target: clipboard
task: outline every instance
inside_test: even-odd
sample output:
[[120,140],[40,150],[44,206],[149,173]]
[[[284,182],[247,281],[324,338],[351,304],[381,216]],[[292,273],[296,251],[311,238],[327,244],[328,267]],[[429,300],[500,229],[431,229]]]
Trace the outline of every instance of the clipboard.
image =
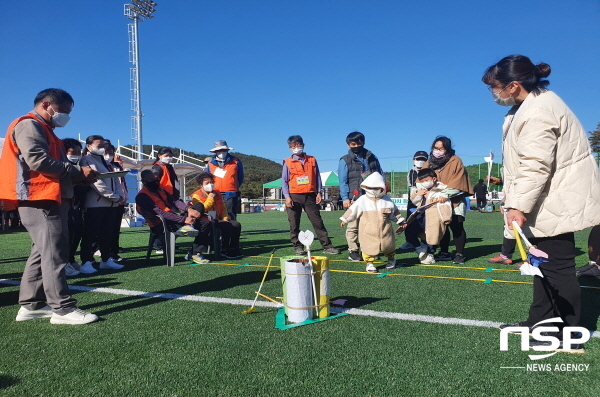
[[98,174],[97,177],[99,179],[104,179],[113,178],[124,177],[130,171],[126,170],[123,170],[125,171],[119,171],[102,173]]

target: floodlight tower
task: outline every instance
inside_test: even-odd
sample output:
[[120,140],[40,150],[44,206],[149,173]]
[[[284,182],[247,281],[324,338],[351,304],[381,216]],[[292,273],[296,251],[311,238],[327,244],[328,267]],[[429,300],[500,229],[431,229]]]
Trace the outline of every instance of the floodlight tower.
[[131,4],[124,4],[124,15],[133,22],[128,24],[129,42],[129,60],[133,65],[130,70],[131,109],[134,113],[131,120],[132,139],[137,140],[137,159],[142,160],[143,149],[142,136],[142,119],[140,92],[139,59],[138,30],[138,23],[146,19],[152,19],[157,5],[154,1],[148,0],[131,0]]

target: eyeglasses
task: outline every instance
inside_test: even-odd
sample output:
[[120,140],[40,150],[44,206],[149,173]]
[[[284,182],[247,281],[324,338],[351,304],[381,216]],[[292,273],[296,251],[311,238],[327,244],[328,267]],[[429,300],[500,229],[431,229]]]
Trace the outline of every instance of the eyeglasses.
[[[511,82],[509,83],[496,94],[498,94],[502,92],[508,88],[514,82]],[[488,89],[490,93],[493,93],[494,88],[496,88],[498,87],[490,86],[489,85]]]

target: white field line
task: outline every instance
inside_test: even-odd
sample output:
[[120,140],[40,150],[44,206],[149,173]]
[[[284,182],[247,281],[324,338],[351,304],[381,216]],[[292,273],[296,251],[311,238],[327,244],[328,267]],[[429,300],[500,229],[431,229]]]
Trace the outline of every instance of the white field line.
[[[452,318],[414,314],[368,310],[352,308],[342,308],[331,306],[331,313],[346,313],[354,315],[375,317],[392,319],[442,324],[472,326],[490,328],[497,328],[503,323],[499,322],[472,320],[468,319]],[[115,295],[136,296],[143,298],[155,298],[227,304],[246,306],[251,306],[255,300],[213,297],[150,292],[120,289],[99,287],[92,287],[77,285],[69,285],[70,289],[78,291],[107,293]],[[255,306],[266,307],[278,307],[278,304],[272,302],[256,301]],[[4,284],[16,286],[20,284],[18,280],[0,279],[0,284]],[[600,332],[594,331],[591,336],[600,338]]]

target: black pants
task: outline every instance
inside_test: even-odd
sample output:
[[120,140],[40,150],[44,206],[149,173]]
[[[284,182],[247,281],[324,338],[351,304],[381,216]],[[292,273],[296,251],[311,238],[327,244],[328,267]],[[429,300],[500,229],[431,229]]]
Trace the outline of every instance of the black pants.
[[97,241],[101,254],[101,258],[103,262],[110,258],[111,250],[111,243],[115,229],[114,224],[116,220],[116,207],[99,207],[97,208],[88,208],[84,214],[84,232],[82,237],[80,255],[82,264],[89,261],[94,261],[92,244]]
[[514,239],[509,239],[505,237],[504,236],[501,250],[501,254],[505,256],[510,259],[514,253],[515,252],[516,244],[516,240]]
[[477,203],[477,207],[480,209],[484,209],[487,203],[487,198],[485,197],[477,197],[476,199]]
[[239,249],[240,247],[239,243],[241,232],[241,224],[238,222],[233,220],[227,221],[220,220],[216,222],[216,226],[221,232],[222,250],[225,251],[229,249]]
[[575,263],[574,259],[576,255],[574,239],[574,233],[566,233],[558,236],[543,238],[534,238],[529,241],[541,250],[548,254],[548,262],[543,263],[539,266],[545,278],[534,276],[533,287],[533,301],[530,307],[527,325],[531,326],[543,320],[559,316],[564,322],[561,326],[579,326],[581,311],[581,289],[575,273]]
[[237,219],[236,215],[240,213],[240,210],[241,204],[239,195],[235,197],[231,197],[227,198],[224,200],[227,211],[230,219],[235,220]]
[[466,233],[463,225],[464,217],[459,215],[453,214],[451,222],[446,231],[440,242],[440,248],[441,252],[448,252],[450,240],[450,232],[451,230],[454,241],[456,252],[458,254],[463,254],[466,242]]
[[589,260],[600,264],[600,225],[592,228],[589,235],[588,240],[588,244]]
[[434,253],[436,246],[432,246],[426,243],[426,241],[421,242],[418,237],[419,233],[425,232],[425,224],[426,214],[421,214],[416,217],[413,222],[408,225],[404,233],[405,233],[406,241],[412,245],[416,248],[423,244],[427,245],[428,253]]
[[286,211],[288,215],[288,219],[290,226],[290,240],[295,247],[303,247],[302,243],[299,242],[298,235],[300,231],[300,220],[303,208],[306,213],[312,225],[323,248],[327,248],[332,247],[332,245],[321,217],[320,214],[319,207],[316,203],[316,193],[307,193],[303,194],[289,193],[294,203],[291,208],[286,207]]
[[112,235],[111,244],[111,257],[115,258],[118,257],[119,248],[120,244],[120,232],[123,216],[125,212],[125,206],[121,205],[115,207],[115,221],[113,227],[114,227]]
[[199,235],[194,238],[192,249],[194,254],[199,253],[204,253],[208,251],[208,247],[213,245],[213,237],[211,221],[205,220],[197,220],[194,225],[195,229],[199,230]]
[[83,217],[82,209],[79,207],[75,208],[70,208],[68,213],[69,243],[69,259],[70,263],[75,263],[75,254],[80,243],[84,232]]

